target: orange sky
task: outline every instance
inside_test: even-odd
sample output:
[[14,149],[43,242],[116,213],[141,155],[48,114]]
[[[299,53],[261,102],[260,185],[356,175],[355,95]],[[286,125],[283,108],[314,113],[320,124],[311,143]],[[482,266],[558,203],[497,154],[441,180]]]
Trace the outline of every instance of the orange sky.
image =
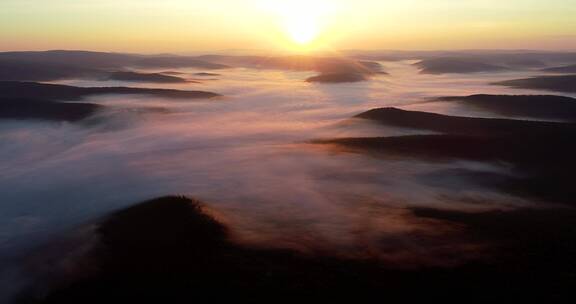
[[1,0],[0,5],[0,50],[82,49],[139,52],[180,52],[230,49],[301,50],[325,48],[332,49],[480,49],[515,48],[576,50],[576,0],[468,0],[464,1],[446,0],[405,0],[401,1],[371,0],[213,0],[206,1],[172,0]]

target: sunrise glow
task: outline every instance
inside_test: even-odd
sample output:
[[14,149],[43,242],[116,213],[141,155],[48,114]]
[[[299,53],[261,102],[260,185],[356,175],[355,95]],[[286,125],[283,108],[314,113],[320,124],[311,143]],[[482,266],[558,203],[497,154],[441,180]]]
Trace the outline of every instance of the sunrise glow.
[[117,0],[81,1],[59,0],[2,0],[0,6],[0,49],[7,50],[82,49],[139,52],[181,52],[185,50],[203,51],[241,48],[291,50],[327,48],[332,49],[443,49],[447,48],[466,49],[500,48],[517,49],[574,49],[576,41],[574,34],[574,16],[576,8],[572,0],[552,0],[543,2],[538,0],[472,0],[461,2],[438,0],[386,1],[378,0],[222,0],[200,1],[178,0]]
[[336,6],[333,1],[317,0],[273,0],[271,1],[263,1],[263,7],[273,15],[282,33],[293,43],[301,48],[310,47],[327,29],[327,24],[331,14],[335,11]]

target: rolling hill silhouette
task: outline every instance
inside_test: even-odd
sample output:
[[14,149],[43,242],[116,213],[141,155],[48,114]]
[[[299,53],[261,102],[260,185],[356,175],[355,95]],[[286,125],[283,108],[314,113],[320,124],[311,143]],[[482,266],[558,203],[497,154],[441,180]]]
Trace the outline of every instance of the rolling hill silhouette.
[[162,83],[185,83],[189,82],[192,83],[195,81],[189,81],[183,78],[174,76],[165,75],[161,73],[144,73],[130,72],[124,71],[122,72],[113,72],[108,75],[107,79],[112,80],[124,81],[139,82]]
[[511,80],[493,83],[496,85],[508,86],[508,87],[525,89],[544,90],[549,91],[568,92],[572,93],[576,92],[576,75],[564,75],[560,76],[541,76],[529,78]]
[[88,96],[112,94],[127,95],[149,95],[170,98],[191,99],[212,98],[220,96],[219,94],[201,91],[187,91],[171,89],[135,88],[129,87],[79,87],[64,85],[49,84],[29,82],[0,82],[0,98],[30,98],[34,99],[73,100],[80,100]]
[[443,97],[437,98],[438,101],[447,101],[458,102],[471,107],[508,116],[514,116],[529,117],[539,119],[556,119],[576,122],[576,99],[570,97],[549,95],[496,95],[476,94],[478,95]]
[[[338,258],[327,255],[305,255],[289,250],[281,250],[250,248],[233,243],[230,229],[208,215],[206,205],[198,200],[172,196],[155,199],[117,212],[100,221],[96,227],[95,245],[77,261],[68,261],[68,273],[73,265],[77,265],[70,275],[47,291],[37,294],[32,290],[20,296],[21,301],[27,303],[101,303],[121,299],[129,299],[134,302],[231,301],[242,303],[290,303],[297,301],[355,301],[366,302],[385,295],[387,300],[404,301],[440,300],[451,303],[471,295],[480,300],[566,299],[572,297],[571,289],[575,267],[571,261],[576,249],[573,240],[576,232],[570,227],[576,217],[574,209],[525,209],[471,213],[438,209],[415,208],[411,211],[416,217],[434,219],[437,223],[458,225],[462,230],[460,236],[451,241],[476,243],[492,248],[490,259],[449,267],[401,268],[388,266],[376,260]],[[99,270],[91,273],[81,265],[94,265]]]

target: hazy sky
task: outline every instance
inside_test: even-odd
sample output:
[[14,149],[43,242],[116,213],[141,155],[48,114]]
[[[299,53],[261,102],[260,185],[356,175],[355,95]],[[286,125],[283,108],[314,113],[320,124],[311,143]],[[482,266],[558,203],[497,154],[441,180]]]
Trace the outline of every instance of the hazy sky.
[[447,49],[496,48],[567,49],[576,50],[576,0],[335,0],[202,0],[0,0],[0,50],[49,49],[81,49],[150,52],[178,52],[229,49],[247,49],[292,48],[295,40],[314,40],[313,44],[321,44],[337,49]]

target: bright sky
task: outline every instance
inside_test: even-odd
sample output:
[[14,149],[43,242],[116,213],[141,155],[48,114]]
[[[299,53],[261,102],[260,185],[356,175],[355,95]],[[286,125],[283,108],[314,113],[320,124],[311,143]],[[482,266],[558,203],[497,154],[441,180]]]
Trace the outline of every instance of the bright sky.
[[466,49],[515,48],[576,50],[576,0],[330,0],[72,0],[0,0],[0,50],[84,49],[141,52],[177,52],[231,49],[311,49],[323,47],[335,49]]

